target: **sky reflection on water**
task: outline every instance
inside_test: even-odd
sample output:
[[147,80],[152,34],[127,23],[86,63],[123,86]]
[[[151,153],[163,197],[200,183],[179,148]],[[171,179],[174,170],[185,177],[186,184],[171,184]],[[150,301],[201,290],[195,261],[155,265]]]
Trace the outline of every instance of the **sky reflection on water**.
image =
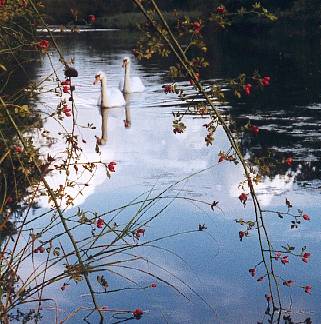
[[[164,271],[156,270],[190,298],[190,302],[160,282],[157,289],[152,289],[99,296],[100,302],[113,308],[140,308],[151,310],[140,321],[144,323],[253,323],[263,319],[266,306],[264,295],[267,291],[266,283],[258,283],[248,274],[248,269],[257,263],[260,253],[256,237],[252,236],[240,243],[238,236],[240,226],[232,220],[239,218],[248,218],[252,215],[250,202],[244,209],[237,198],[241,192],[238,186],[243,177],[241,168],[230,163],[217,163],[219,151],[228,149],[228,144],[222,130],[218,129],[213,147],[206,147],[204,140],[204,119],[186,118],[187,130],[184,134],[175,135],[172,131],[172,111],[182,106],[173,95],[165,95],[160,87],[166,79],[165,67],[142,65],[135,62],[133,73],[143,79],[147,89],[144,93],[131,95],[126,108],[131,117],[131,128],[123,127],[126,116],[125,107],[113,109],[108,116],[108,143],[101,147],[101,161],[117,160],[117,171],[110,180],[106,179],[104,167],[99,169],[82,195],[76,201],[76,207],[104,212],[123,204],[152,188],[156,192],[192,174],[208,168],[207,170],[179,183],[169,194],[177,194],[209,202],[216,200],[223,211],[211,211],[208,206],[198,205],[179,198],[146,230],[146,237],[151,238],[197,228],[198,224],[206,223],[208,230],[165,240],[159,245],[177,253],[184,261],[165,251],[145,248],[140,253],[147,252],[150,259],[159,264],[189,285],[213,307],[214,312],[180,281]],[[303,284],[313,284],[313,296],[305,295],[300,288],[280,287],[288,302],[292,293],[294,318],[303,320],[310,315],[316,324],[321,318],[319,310],[321,284],[319,277],[320,261],[318,255],[321,237],[319,212],[321,203],[319,190],[305,190],[286,174],[278,174],[270,179],[266,179],[257,187],[264,208],[286,210],[284,201],[286,197],[310,215],[312,220],[303,224],[299,230],[290,230],[289,220],[281,220],[272,214],[267,220],[269,230],[275,244],[289,243],[299,246],[307,244],[312,255],[311,262],[306,265],[294,260],[290,267],[278,267],[279,275],[297,278]],[[96,104],[99,96],[99,88],[91,85],[96,72],[101,70],[106,72],[110,85],[116,87],[122,74],[121,63],[123,57],[130,54],[132,40],[111,32],[103,36],[81,35],[67,40],[60,40],[66,56],[74,56],[79,73],[75,92],[78,123],[84,125],[89,123],[97,126],[97,130],[77,129],[86,142],[83,153],[84,160],[97,160],[95,149],[95,136],[100,136],[101,115]],[[49,295],[53,296],[67,315],[76,305],[81,295],[87,293],[83,286],[72,284],[73,288],[61,293],[58,286],[50,289]],[[58,102],[52,94],[40,96],[39,108],[44,101],[53,110]],[[57,142],[48,150],[44,145],[42,153],[58,154],[64,145]],[[40,77],[51,70],[46,60],[37,70],[36,77]],[[133,276],[142,286],[150,284],[147,277],[133,272]],[[123,281],[112,277],[108,279],[111,288],[124,285]],[[52,185],[58,186],[63,179],[57,174],[48,179]],[[56,124],[47,121],[45,128],[57,133]],[[78,323],[82,317],[80,313],[71,322]],[[146,270],[153,270],[153,265],[145,263]],[[129,211],[122,215],[124,220],[131,215]],[[44,317],[50,319],[52,314],[48,313]],[[80,298],[86,304],[86,297]],[[46,208],[46,200],[41,202]],[[71,121],[63,121],[68,125]]]

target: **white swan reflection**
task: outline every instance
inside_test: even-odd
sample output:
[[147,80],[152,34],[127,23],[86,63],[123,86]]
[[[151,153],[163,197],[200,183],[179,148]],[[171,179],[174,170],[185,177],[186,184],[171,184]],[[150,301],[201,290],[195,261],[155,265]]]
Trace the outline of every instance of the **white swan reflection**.
[[129,95],[125,93],[125,96],[126,104],[124,108],[118,108],[120,107],[112,108],[106,108],[102,106],[100,107],[101,121],[101,136],[97,138],[97,144],[99,145],[103,145],[107,144],[108,138],[108,123],[109,115],[113,116],[111,117],[116,117],[116,119],[121,119],[122,117],[118,114],[124,110],[124,115],[125,119],[123,120],[125,129],[130,129],[132,124],[131,118],[130,105]]

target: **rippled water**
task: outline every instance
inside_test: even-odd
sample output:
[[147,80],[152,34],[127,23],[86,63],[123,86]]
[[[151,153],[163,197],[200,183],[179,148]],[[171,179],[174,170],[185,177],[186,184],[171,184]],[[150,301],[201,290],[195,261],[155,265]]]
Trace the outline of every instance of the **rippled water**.
[[[161,87],[164,82],[168,82],[166,67],[153,62],[139,63],[133,58],[133,74],[142,77],[146,87],[145,93],[129,95],[126,107],[111,109],[107,121],[108,140],[106,145],[101,147],[101,160],[106,161],[117,160],[117,171],[110,180],[106,178],[104,169],[98,170],[91,180],[90,184],[76,200],[76,207],[100,211],[109,210],[129,201],[147,190],[159,190],[195,173],[195,175],[177,184],[169,194],[179,196],[147,230],[145,235],[150,238],[198,228],[198,224],[206,224],[209,230],[171,238],[160,242],[161,249],[145,248],[142,252],[165,269],[157,269],[151,264],[146,263],[146,271],[156,270],[158,274],[176,286],[186,298],[159,281],[157,289],[126,291],[117,294],[99,295],[99,302],[112,308],[131,309],[138,307],[149,311],[141,318],[141,323],[255,323],[266,319],[264,295],[267,291],[266,283],[257,283],[247,272],[261,258],[257,240],[254,236],[241,243],[238,238],[239,226],[233,219],[250,216],[251,210],[250,206],[243,208],[238,199],[240,192],[238,186],[243,177],[240,167],[228,163],[218,164],[218,152],[229,147],[223,132],[219,129],[215,135],[215,141],[213,147],[206,147],[204,140],[205,132],[203,125],[206,119],[186,117],[187,129],[185,133],[176,135],[172,133],[172,112],[180,109],[182,105],[173,94],[164,94]],[[249,120],[261,127],[261,131],[256,141],[243,139],[244,149],[249,154],[268,148],[293,155],[296,162],[291,174],[288,170],[279,170],[257,186],[263,208],[286,210],[284,202],[286,197],[292,201],[296,208],[300,208],[311,215],[311,221],[298,230],[290,230],[290,223],[273,216],[267,220],[269,230],[275,244],[308,245],[313,257],[308,265],[293,260],[291,267],[276,266],[281,277],[295,277],[299,284],[312,284],[314,292],[311,296],[304,294],[299,287],[291,289],[280,286],[288,307],[293,301],[293,317],[297,322],[310,316],[315,324],[321,321],[320,307],[320,273],[321,265],[319,249],[321,239],[320,204],[320,190],[312,188],[306,189],[297,184],[293,175],[301,173],[299,165],[319,160],[321,147],[318,143],[321,105],[316,97],[298,106],[290,100],[280,100],[280,105],[276,104],[278,78],[282,76],[276,72],[277,68],[274,63],[275,70],[269,71],[275,83],[263,96],[263,104],[258,105],[259,99],[246,99],[241,103],[235,103],[232,99],[229,105],[222,110],[232,115],[238,123]],[[101,33],[61,36],[58,41],[66,58],[74,57],[79,76],[75,81],[75,98],[77,110],[77,121],[79,125],[91,124],[97,127],[93,130],[77,127],[77,132],[85,141],[82,159],[96,160],[95,146],[96,136],[100,136],[101,115],[97,105],[100,89],[92,85],[96,71],[102,71],[107,74],[108,86],[117,87],[123,72],[121,67],[122,57],[130,55],[136,37],[117,31]],[[57,287],[51,288],[49,295],[56,299],[61,319],[80,304],[89,305],[90,301],[83,286],[73,284],[72,288],[63,292]],[[45,114],[56,109],[59,99],[52,93],[40,95],[35,105]],[[232,77],[230,68],[224,68],[225,61],[232,59],[221,54],[216,57],[221,60],[219,69],[214,68],[208,78]],[[41,139],[42,152],[59,156],[64,143],[56,142],[49,149]],[[35,79],[40,79],[52,70],[46,59],[35,71]],[[132,276],[139,285],[144,286],[155,280],[134,272]],[[206,205],[196,203],[190,199],[196,199],[208,202],[217,201],[222,209],[213,211]],[[124,285],[123,280],[108,276],[109,286],[115,288]],[[56,125],[48,119],[43,126],[53,134],[60,132]],[[60,174],[48,179],[53,186],[58,186],[62,181]],[[316,183],[318,177],[312,175],[312,166],[304,179]],[[53,53],[53,64],[59,68],[58,73],[64,75],[57,58]],[[77,314],[70,322],[79,324],[84,314]],[[251,69],[240,61],[238,65],[239,72]],[[53,314],[49,311],[44,318],[53,320]],[[125,127],[124,121],[130,122],[131,127]],[[179,257],[169,253],[167,249],[174,251]],[[71,121],[63,121],[67,127]],[[41,205],[47,206],[44,199]],[[220,50],[213,49],[214,54]]]

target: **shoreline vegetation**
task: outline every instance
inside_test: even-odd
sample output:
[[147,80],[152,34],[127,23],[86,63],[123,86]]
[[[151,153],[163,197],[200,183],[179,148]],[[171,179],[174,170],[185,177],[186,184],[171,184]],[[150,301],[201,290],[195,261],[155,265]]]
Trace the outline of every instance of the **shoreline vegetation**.
[[[130,30],[134,29],[138,29],[138,25],[145,23],[146,20],[143,14],[135,12],[127,13],[121,13],[109,16],[97,17],[95,25],[102,28],[107,28],[126,29]],[[165,12],[164,14],[167,20],[170,25],[174,25],[177,21],[177,17],[181,17],[188,16],[192,19],[197,19],[201,15],[201,11],[175,11],[176,15],[173,14],[173,12]]]
[[[97,17],[94,24],[88,24],[85,20],[79,21],[70,21],[64,24],[61,24],[54,22],[49,21],[48,24],[51,28],[55,28],[68,29],[76,28],[87,29],[120,29],[131,30],[135,29],[138,30],[138,25],[143,24],[145,20],[144,16],[140,13],[134,12],[121,13],[109,16],[105,16]],[[173,12],[168,12],[164,13],[168,23],[172,26],[177,22],[177,17],[182,17],[187,16],[192,19],[196,19],[201,16],[201,11],[175,11],[175,16]]]
[[[92,26],[96,28],[119,29],[137,29],[137,25],[141,24],[145,22],[144,16],[130,0],[124,0],[120,1],[112,0],[106,1],[98,0],[94,2],[95,3],[82,0],[75,1],[71,0],[44,0],[44,6],[42,11],[46,18],[46,23],[50,25],[81,26],[85,25]],[[316,32],[320,32],[321,7],[318,0],[285,0],[281,1],[273,0],[261,0],[262,5],[278,17],[278,21],[268,24],[268,27],[285,24],[295,26],[299,29],[303,26],[307,27],[310,26]],[[182,17],[187,16],[192,20],[205,19],[212,14],[217,6],[222,5],[227,9],[227,14],[235,12],[241,12],[251,7],[255,1],[249,0],[241,0],[237,1],[227,0],[187,0],[183,1],[177,0],[160,0],[159,4],[169,25],[174,25],[177,17]],[[250,26],[253,28],[260,28],[262,21],[261,17],[253,15],[245,16],[241,14],[233,20],[233,28],[246,30]]]
[[[264,30],[268,31],[272,28],[272,32],[276,29],[290,29],[297,30],[296,35],[301,34],[320,34],[321,30],[321,26],[312,16],[299,19],[295,16],[283,13],[278,15],[278,21],[272,24],[268,22],[262,23],[262,20],[259,24],[259,18],[255,17],[251,19],[237,19],[234,21],[233,28],[229,28],[229,32],[246,30],[251,33]],[[139,31],[139,26],[145,22],[144,17],[141,13],[133,12],[127,12],[106,16],[96,17],[95,23],[91,24],[87,23],[85,20],[79,21],[70,21],[66,23],[59,23],[52,21],[47,21],[49,28],[54,28],[61,29],[62,32],[70,30],[77,32],[78,29],[118,29],[134,31]],[[203,16],[200,11],[176,11],[175,14],[172,12],[167,12],[164,14],[169,25],[173,27],[177,21],[177,17],[188,17],[192,20],[196,20]]]

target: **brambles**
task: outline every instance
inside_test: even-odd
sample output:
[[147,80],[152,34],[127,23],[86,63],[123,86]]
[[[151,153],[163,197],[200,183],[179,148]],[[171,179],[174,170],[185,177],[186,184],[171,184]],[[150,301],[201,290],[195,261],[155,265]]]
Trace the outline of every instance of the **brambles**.
[[[24,60],[19,56],[27,50],[44,58],[49,52],[58,51],[61,67],[65,69],[63,77],[53,65],[51,73],[38,83],[33,81],[22,85],[22,89],[16,89],[17,93],[12,93],[3,87],[5,96],[1,97],[0,121],[1,125],[1,172],[3,181],[1,185],[0,245],[1,249],[0,294],[0,320],[6,322],[13,317],[19,320],[35,320],[41,316],[40,312],[48,301],[45,296],[48,287],[53,286],[65,293],[74,288],[74,284],[83,284],[87,289],[92,301],[93,308],[103,319],[103,312],[113,311],[109,308],[99,306],[96,299],[97,294],[117,291],[118,287],[110,287],[103,273],[120,275],[128,286],[133,283],[129,274],[122,276],[117,272],[123,267],[128,267],[128,272],[142,270],[142,263],[148,261],[134,251],[144,245],[143,235],[148,243],[153,244],[156,239],[150,239],[145,233],[145,226],[161,213],[163,206],[153,215],[148,215],[149,205],[142,205],[133,216],[129,217],[127,222],[123,220],[118,224],[118,215],[137,205],[136,200],[115,210],[103,213],[79,210],[72,212],[67,211],[91,184],[92,177],[99,168],[105,169],[108,178],[119,170],[115,161],[103,161],[98,149],[95,160],[84,160],[83,147],[87,143],[78,128],[96,129],[93,124],[83,125],[78,124],[76,103],[74,97],[75,86],[73,80],[79,73],[74,67],[75,58],[65,59],[50,34],[45,38],[39,39],[32,29],[38,26],[45,27],[35,1],[29,1],[19,7],[15,1],[3,1],[0,15],[1,29],[7,28],[14,33],[1,36],[6,42],[0,44],[5,47],[0,56],[2,77],[16,74],[17,64],[12,64],[16,59],[23,68]],[[40,112],[35,112],[27,100],[32,97],[35,101],[44,92],[51,93],[54,105],[51,110],[46,106],[42,107]],[[34,302],[35,309],[14,316],[14,312],[19,305]],[[26,18],[29,25],[20,27],[27,32],[16,34],[17,20],[20,16]],[[60,148],[41,155],[38,148],[47,145],[51,146],[59,142]],[[143,315],[143,311],[139,308],[133,311],[129,310],[125,312],[138,319]],[[155,205],[161,196],[148,194],[146,200]],[[92,282],[90,274],[97,273],[98,288]],[[39,200],[47,206],[47,211],[41,210],[37,204]],[[55,125],[51,130],[41,120],[48,121]],[[95,16],[88,16],[89,23],[95,23]],[[156,282],[142,288],[156,288]],[[150,283],[150,277],[154,274],[150,273],[145,277]],[[12,79],[8,78],[7,84],[11,85]],[[159,275],[157,281],[164,281]],[[140,287],[129,287],[134,290]],[[16,56],[11,55],[12,50]]]
[[[70,289],[74,289],[76,283],[86,285],[93,304],[90,310],[101,314],[124,314],[125,319],[139,318],[148,312],[139,308],[135,310],[115,310],[108,306],[102,306],[97,303],[96,295],[113,293],[123,288],[116,287],[110,278],[113,274],[131,282],[131,271],[140,271],[146,275],[149,283],[134,287],[130,284],[123,289],[141,289],[155,288],[149,277],[161,282],[161,277],[154,277],[140,265],[149,262],[139,251],[138,247],[151,246],[157,241],[151,238],[150,224],[167,206],[162,206],[150,214],[150,206],[156,209],[156,202],[165,198],[160,195],[154,194],[153,190],[144,196],[114,210],[103,211],[71,209],[76,201],[91,184],[90,180],[100,167],[110,177],[116,173],[114,179],[122,172],[122,162],[105,160],[99,148],[90,147],[93,158],[89,160],[83,159],[86,140],[79,131],[80,127],[89,131],[95,129],[94,124],[80,125],[77,120],[77,109],[73,94],[75,87],[71,79],[79,74],[72,66],[73,60],[67,63],[62,57],[60,61],[64,66],[66,79],[55,70],[52,76],[45,79],[46,85],[50,85],[56,100],[53,111],[41,111],[46,117],[57,122],[55,138],[42,126],[39,132],[47,141],[65,143],[58,153],[54,150],[46,156],[39,156],[30,136],[30,142],[23,132],[8,147],[8,154],[16,157],[17,166],[28,165],[22,170],[24,179],[31,181],[26,187],[33,190],[28,194],[27,208],[33,206],[40,194],[49,197],[48,212],[38,211],[35,217],[28,211],[14,224],[8,220],[14,207],[20,206],[21,196],[10,191],[3,196],[6,226],[19,225],[10,235],[17,233],[17,241],[22,234],[30,232],[26,237],[23,248],[16,248],[6,236],[3,258],[4,270],[1,277],[10,284],[6,288],[13,298],[2,305],[1,313],[6,314],[22,302],[27,302],[38,296],[40,309],[46,301],[43,296],[48,286],[55,283],[58,290],[67,295]],[[217,129],[224,131],[230,146],[219,152],[214,164],[223,170],[228,162],[237,165],[244,173],[244,178],[232,198],[238,205],[242,213],[248,213],[245,219],[239,218],[235,221],[240,228],[235,231],[235,239],[243,242],[240,248],[244,248],[250,240],[258,240],[262,260],[249,269],[250,276],[268,286],[270,291],[264,297],[276,309],[281,303],[278,289],[283,285],[288,288],[297,286],[298,278],[279,278],[274,268],[277,263],[285,272],[298,258],[302,266],[309,263],[311,254],[305,247],[300,250],[291,245],[277,246],[270,237],[265,221],[267,212],[262,210],[255,190],[264,175],[255,163],[244,158],[239,143],[238,135],[230,119],[220,113],[220,104],[227,99],[219,82],[207,83],[201,70],[207,67],[206,58],[202,57],[207,50],[202,34],[207,26],[203,17],[180,20],[176,30],[184,46],[177,45],[173,36],[155,7],[155,11],[150,12],[151,17],[160,25],[158,36],[151,40],[152,51],[146,48],[142,55],[148,57],[156,52],[165,57],[172,51],[177,53],[178,63],[171,67],[171,77],[180,79],[163,86],[165,94],[177,94],[184,103],[184,112],[175,113],[171,131],[183,134],[187,128],[183,117],[188,114],[198,118],[207,119],[203,125],[205,145],[213,145]],[[249,100],[270,84],[271,78],[254,73],[253,75],[243,75],[224,84],[236,95]],[[295,230],[302,226],[301,221],[311,219],[300,211],[292,213],[293,204],[287,200],[285,212],[274,212],[280,219],[291,217],[291,229]],[[28,281],[15,275],[12,264],[17,268],[26,267],[24,262],[20,263],[20,257],[23,261],[36,258],[32,271],[27,274]],[[246,138],[258,140],[265,131],[253,124],[248,123],[242,129]],[[40,46],[35,46],[37,39],[31,42],[39,51],[42,57],[47,54],[47,49],[55,50],[55,42],[51,38],[48,43],[44,43]],[[223,19],[230,14],[228,8],[220,6],[212,10]],[[9,117],[15,108],[22,113],[22,106],[4,105],[8,110],[7,123],[15,124]],[[207,226],[200,220],[191,232],[205,232]],[[220,208],[213,198],[206,205],[213,211]],[[289,164],[283,156],[276,161],[287,167],[293,166],[293,161]],[[36,85],[32,88],[40,94],[44,88]],[[310,294],[312,286],[299,286]],[[34,172],[36,179],[32,179],[30,172]],[[47,183],[54,177],[55,184]],[[140,5],[153,3],[139,1]],[[268,168],[274,165],[264,163]],[[19,135],[19,127],[14,128]],[[135,212],[133,206],[139,206]],[[39,262],[39,269],[34,265]]]
[[[209,19],[202,17],[192,21],[188,18],[178,20],[176,28],[172,29],[166,22],[163,15],[154,1],[149,4],[144,5],[138,1],[134,1],[148,19],[148,38],[146,42],[141,40],[135,52],[138,58],[146,58],[143,53],[149,53],[148,59],[160,52],[153,49],[159,46],[170,49],[178,62],[170,68],[170,74],[175,83],[177,78],[188,80],[195,92],[186,99],[184,87],[180,99],[187,103],[186,115],[194,110],[196,115],[203,117],[204,112],[210,121],[204,125],[208,131],[205,139],[206,145],[211,145],[214,139],[214,135],[217,125],[223,129],[230,143],[232,154],[220,152],[218,163],[229,160],[230,156],[241,164],[245,179],[239,184],[242,191],[238,198],[245,208],[250,197],[254,215],[254,220],[245,221],[241,219],[235,221],[246,228],[238,233],[240,241],[250,236],[250,232],[257,233],[262,260],[253,268],[248,270],[253,278],[256,274],[258,265],[262,265],[262,274],[257,281],[261,282],[266,276],[270,293],[265,295],[266,300],[273,305],[272,319],[276,309],[282,309],[280,290],[280,282],[289,287],[294,286],[294,279],[281,280],[275,272],[275,263],[278,259],[285,268],[290,262],[289,254],[301,258],[304,263],[308,263],[310,254],[302,247],[302,253],[294,254],[294,247],[289,245],[282,248],[282,253],[275,250],[266,225],[265,218],[270,211],[264,211],[261,207],[259,198],[256,193],[255,187],[265,175],[270,173],[272,167],[276,164],[284,164],[290,168],[293,164],[292,157],[282,158],[272,164],[267,163],[269,157],[257,157],[258,165],[251,160],[245,158],[239,144],[239,140],[234,129],[230,128],[231,120],[223,118],[220,110],[214,105],[224,100],[225,96],[219,88],[220,84],[213,84],[217,95],[214,99],[208,89],[207,81],[200,80],[200,70],[205,67],[194,66],[194,57],[202,52],[202,48],[207,48],[202,36],[202,31],[210,28],[209,22],[213,22],[222,28],[226,28],[232,24],[233,19],[237,16],[252,15],[265,18],[271,21],[275,21],[276,17],[266,9],[258,1],[248,8],[241,7],[237,12],[231,12],[222,5],[212,9]],[[272,78],[268,75],[261,76],[257,71],[251,77],[242,73],[237,78],[229,80],[223,80],[233,92],[236,98],[244,97],[248,100],[265,88],[270,86]],[[303,212],[299,210],[297,215],[291,213],[292,204],[287,199],[286,204],[288,208],[287,212],[273,212],[281,218],[288,216],[295,218],[291,222],[291,229],[297,229],[301,223],[300,218],[309,220],[309,217],[303,217]],[[182,121],[184,114],[174,115],[173,127],[175,133],[182,133],[186,127]],[[255,137],[259,134],[260,130],[258,126],[248,123],[243,129]],[[197,109],[201,100],[204,109]],[[310,286],[306,286],[308,293],[311,292]],[[171,88],[167,87],[166,93],[171,92]],[[152,46],[148,39],[153,39]],[[151,32],[153,27],[156,33]],[[266,314],[271,314],[269,309]]]

